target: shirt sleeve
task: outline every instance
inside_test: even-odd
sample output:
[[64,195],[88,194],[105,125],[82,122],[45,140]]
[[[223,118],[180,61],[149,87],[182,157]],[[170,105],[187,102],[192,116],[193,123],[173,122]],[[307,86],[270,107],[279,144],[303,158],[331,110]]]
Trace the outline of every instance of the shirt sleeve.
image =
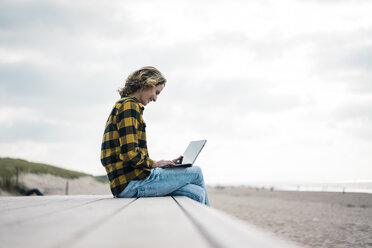
[[139,141],[138,136],[138,132],[142,132],[142,130],[139,130],[141,121],[141,116],[139,107],[137,103],[131,102],[126,102],[118,106],[118,110],[116,118],[116,123],[118,131],[119,136],[120,148],[120,159],[125,163],[135,168],[153,168],[155,164],[155,161],[150,159],[147,152],[143,148],[139,147],[139,142],[147,142],[145,141]]

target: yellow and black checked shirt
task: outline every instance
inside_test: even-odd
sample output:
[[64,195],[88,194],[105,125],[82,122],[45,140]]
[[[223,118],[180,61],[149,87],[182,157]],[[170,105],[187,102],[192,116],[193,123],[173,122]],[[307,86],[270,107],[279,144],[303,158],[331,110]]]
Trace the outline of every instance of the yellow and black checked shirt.
[[145,127],[146,127],[143,117],[144,106],[133,96],[125,96],[116,102],[107,121],[103,137],[101,149],[101,162],[105,168],[110,182],[110,187],[112,192],[115,197],[124,189],[131,180],[142,180],[147,178],[150,174],[150,170],[154,167],[155,161],[150,159],[148,154]]

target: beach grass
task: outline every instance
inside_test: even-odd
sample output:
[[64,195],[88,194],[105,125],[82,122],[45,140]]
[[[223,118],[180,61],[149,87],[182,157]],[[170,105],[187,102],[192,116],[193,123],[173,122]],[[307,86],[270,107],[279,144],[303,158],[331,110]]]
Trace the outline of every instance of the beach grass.
[[106,183],[108,181],[103,178],[99,176],[96,177],[82,172],[70,170],[65,169],[47,164],[30,162],[22,159],[11,158],[5,157],[7,158],[0,158],[0,188],[12,192],[16,182],[17,169],[19,173],[46,174],[50,174],[56,176],[67,179],[75,179],[86,176],[94,178],[98,182]]

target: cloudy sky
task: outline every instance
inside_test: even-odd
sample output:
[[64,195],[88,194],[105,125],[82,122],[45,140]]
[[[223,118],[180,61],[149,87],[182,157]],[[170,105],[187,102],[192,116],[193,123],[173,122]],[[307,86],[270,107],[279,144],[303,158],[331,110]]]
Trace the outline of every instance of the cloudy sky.
[[146,122],[150,155],[154,160],[175,158],[182,153],[190,140],[207,139],[207,144],[196,163],[203,168],[206,183],[243,183],[261,181],[316,181],[322,182],[372,180],[372,1],[294,0],[258,0],[150,1],[34,0],[0,0],[0,156],[21,158],[94,174],[106,174],[99,161],[101,141],[105,123],[114,103],[119,97],[116,90],[122,86],[127,75],[142,66],[151,65],[161,70],[169,82],[156,103],[150,103],[143,114]]

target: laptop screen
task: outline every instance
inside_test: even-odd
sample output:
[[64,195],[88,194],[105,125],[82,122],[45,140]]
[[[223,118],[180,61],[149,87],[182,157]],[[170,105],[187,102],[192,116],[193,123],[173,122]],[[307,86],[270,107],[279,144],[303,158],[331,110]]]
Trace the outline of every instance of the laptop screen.
[[197,141],[194,141],[190,142],[190,143],[183,155],[182,165],[183,164],[193,164],[200,152],[204,146],[206,142],[206,140],[201,140]]

